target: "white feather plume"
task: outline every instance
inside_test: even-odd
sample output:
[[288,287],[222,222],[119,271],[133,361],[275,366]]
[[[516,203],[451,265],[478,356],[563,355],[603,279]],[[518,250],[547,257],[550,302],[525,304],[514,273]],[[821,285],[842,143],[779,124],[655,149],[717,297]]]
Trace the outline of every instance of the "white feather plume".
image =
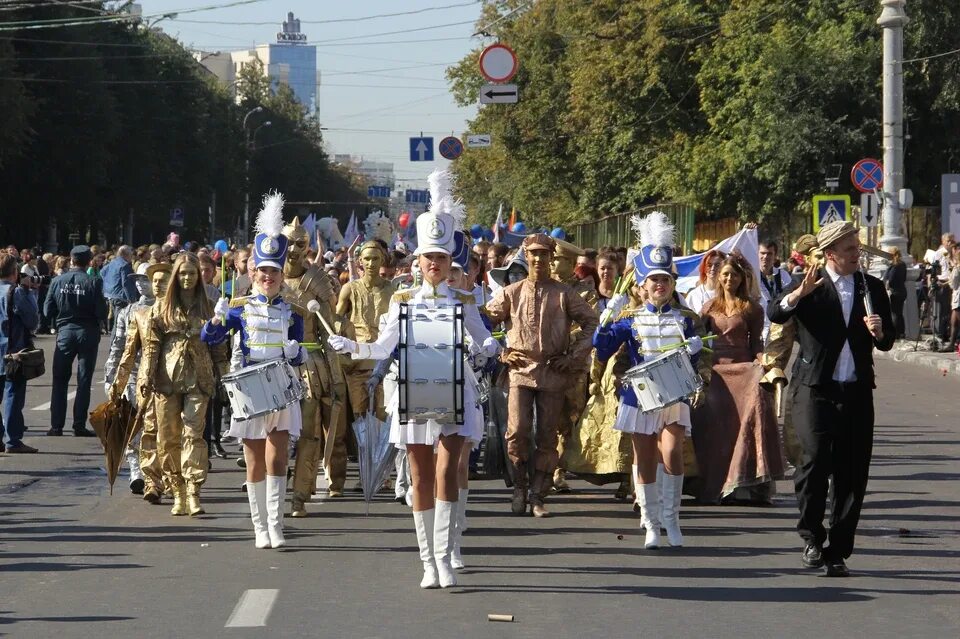
[[265,195],[263,199],[262,209],[258,214],[255,227],[257,234],[263,233],[271,237],[278,237],[282,232],[283,224],[282,211],[284,204],[284,200],[283,195],[275,191]]
[[435,169],[427,178],[431,201],[430,211],[437,214],[445,209],[444,198],[451,197],[453,177],[449,171],[439,169]]
[[653,211],[639,222],[639,229],[641,246],[667,246],[672,247],[675,243],[675,227],[668,217],[663,213],[659,211]]
[[444,211],[452,216],[454,220],[454,230],[464,231],[464,227],[466,219],[466,210],[462,200],[458,198],[456,200],[451,196],[447,196],[444,200]]
[[638,214],[634,214],[629,219],[631,228],[634,232],[637,244],[642,246],[642,233],[645,225],[644,218]]

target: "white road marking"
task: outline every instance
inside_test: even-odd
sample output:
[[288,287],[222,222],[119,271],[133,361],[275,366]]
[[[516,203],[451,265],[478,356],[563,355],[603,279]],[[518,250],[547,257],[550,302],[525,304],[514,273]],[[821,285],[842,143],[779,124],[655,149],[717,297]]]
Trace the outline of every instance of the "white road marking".
[[279,591],[275,589],[253,589],[244,591],[224,627],[228,628],[257,627],[264,627],[277,597]]
[[[51,403],[47,402],[40,405],[31,409],[31,410],[36,411],[45,411],[50,409]],[[74,391],[70,391],[67,395],[67,401],[74,399],[77,393],[75,389]]]

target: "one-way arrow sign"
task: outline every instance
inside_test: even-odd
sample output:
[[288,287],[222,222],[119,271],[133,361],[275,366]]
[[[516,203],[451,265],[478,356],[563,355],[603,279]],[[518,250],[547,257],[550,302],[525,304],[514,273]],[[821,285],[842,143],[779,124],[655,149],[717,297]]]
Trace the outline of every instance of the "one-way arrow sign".
[[425,161],[432,162],[434,158],[433,141],[433,137],[411,137],[409,146],[410,150],[410,161]]
[[875,194],[871,193],[863,193],[861,196],[861,212],[860,227],[871,228],[878,226],[879,211],[878,200]]
[[514,84],[505,84],[501,85],[493,84],[483,85],[480,94],[480,100],[481,104],[512,104],[518,102],[518,87]]

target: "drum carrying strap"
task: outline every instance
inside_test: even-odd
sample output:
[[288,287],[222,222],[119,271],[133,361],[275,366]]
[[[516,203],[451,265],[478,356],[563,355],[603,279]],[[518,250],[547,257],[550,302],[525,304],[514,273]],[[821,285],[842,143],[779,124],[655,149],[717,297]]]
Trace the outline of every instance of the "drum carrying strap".
[[398,358],[398,392],[399,404],[398,409],[400,422],[405,423],[409,421],[408,410],[408,405],[409,401],[408,394],[408,388],[406,375],[407,365],[407,322],[409,314],[409,305],[402,302],[399,306],[399,325]]

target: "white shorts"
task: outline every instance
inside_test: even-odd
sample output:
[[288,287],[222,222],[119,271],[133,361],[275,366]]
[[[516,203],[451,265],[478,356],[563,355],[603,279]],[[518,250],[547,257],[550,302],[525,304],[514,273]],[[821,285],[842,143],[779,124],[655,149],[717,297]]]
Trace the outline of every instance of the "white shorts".
[[691,419],[689,406],[685,403],[680,402],[663,409],[645,414],[641,413],[638,408],[621,403],[618,409],[617,415],[613,428],[620,432],[650,435],[659,434],[666,425],[676,423],[683,426],[687,436],[691,436]]

